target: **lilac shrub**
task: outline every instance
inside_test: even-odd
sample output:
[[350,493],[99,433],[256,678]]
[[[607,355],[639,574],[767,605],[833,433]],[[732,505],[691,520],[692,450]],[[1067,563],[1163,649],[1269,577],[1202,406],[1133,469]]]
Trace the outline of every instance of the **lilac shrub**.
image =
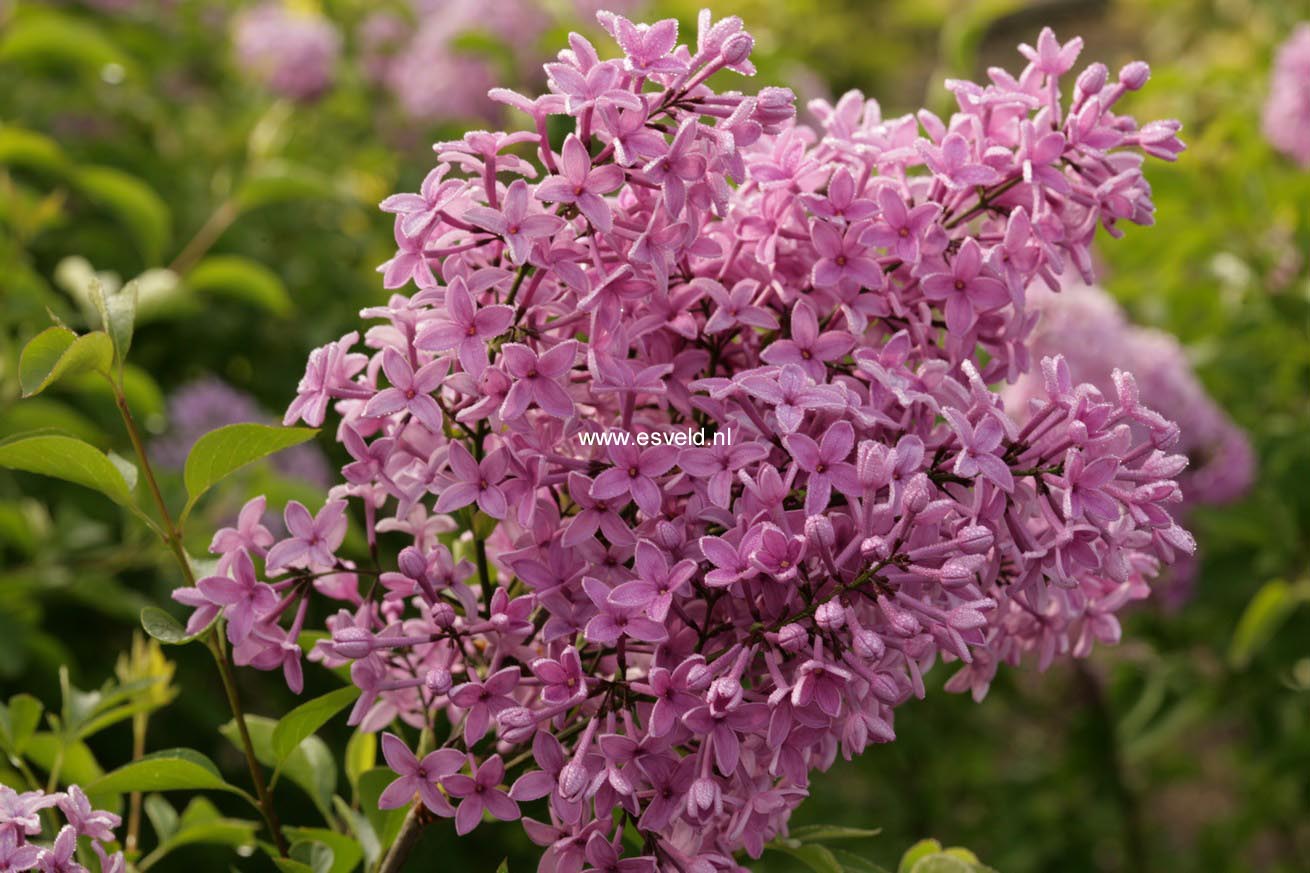
[[1310,126],[1310,22],[1302,22],[1278,49],[1270,81],[1270,90],[1263,109],[1263,131],[1267,139],[1276,149],[1304,166],[1310,166],[1310,139],[1305,135]]
[[233,21],[233,42],[238,61],[243,69],[272,92],[295,101],[311,101],[323,95],[333,84],[336,66],[342,49],[341,35],[331,21],[320,14],[292,8],[278,0],[268,1],[240,12]]
[[[757,857],[807,794],[811,773],[895,737],[894,708],[925,692],[924,673],[938,660],[954,665],[947,688],[983,697],[1000,664],[1050,663],[1120,637],[1116,611],[1147,593],[1147,580],[1194,544],[1170,511],[1180,498],[1179,428],[1146,406],[1131,373],[1115,372],[1110,389],[1077,383],[1060,355],[1033,360],[1030,284],[1091,275],[1093,237],[1154,220],[1143,156],[1172,159],[1182,150],[1176,121],[1140,125],[1113,110],[1149,78],[1146,64],[1087,67],[1064,89],[1082,45],[1043,31],[1017,76],[994,68],[985,84],[949,81],[959,111],[884,118],[877,103],[856,92],[812,106],[819,128],[797,124],[790,90],[716,91],[706,83],[724,70],[750,76],[752,40],[740,20],[702,13],[693,43],[682,44],[673,19],[647,25],[600,13],[622,56],[606,60],[579,34],[546,68],[549,92],[536,98],[497,88],[491,96],[528,117],[520,132],[476,132],[436,146],[438,163],[417,192],[388,197],[399,251],[381,270],[392,299],[362,313],[373,324],[314,351],[286,419],[320,426],[334,409],[337,438],[351,457],[324,507],[286,506],[287,538],[270,535],[259,499],[213,542],[223,573],[177,593],[198,629],[222,611],[236,661],[302,681],[300,638],[315,600],[337,608],[309,659],[348,672],[361,693],[348,721],[383,735],[384,756],[396,775],[381,804],[417,807],[410,823],[450,817],[462,835],[489,818],[519,820],[544,851],[542,869],[737,870],[735,852]],[[1042,388],[1027,410],[1007,409],[994,385],[1037,368]],[[691,429],[731,435],[728,445],[676,447],[648,437]],[[362,565],[339,553],[350,518],[359,518],[374,557]],[[581,435],[628,435],[606,446]],[[422,732],[417,747],[397,724]]]
[[[107,848],[116,842],[115,830],[121,823],[120,817],[113,813],[93,808],[85,793],[75,784],[65,792],[46,793],[41,791],[20,792],[0,784],[0,871],[19,871],[38,870],[44,873],[90,873],[90,868],[105,873],[125,873],[126,861],[121,851],[109,852]],[[47,835],[50,844],[33,842],[33,838],[42,837],[42,815],[55,810],[66,820],[55,835]],[[89,845],[98,863],[94,868],[85,867],[78,859],[79,840]]]

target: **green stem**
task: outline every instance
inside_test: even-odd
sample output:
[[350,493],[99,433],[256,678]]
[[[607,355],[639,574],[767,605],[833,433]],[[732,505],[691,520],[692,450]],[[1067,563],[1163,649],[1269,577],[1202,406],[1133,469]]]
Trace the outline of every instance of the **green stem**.
[[220,204],[167,268],[177,275],[185,274],[200,260],[239,215],[239,209],[234,201],[230,199]]
[[395,840],[377,868],[377,873],[399,873],[418,841],[424,829],[431,819],[422,803],[417,801],[410,809]]
[[252,781],[255,787],[259,807],[280,854],[284,859],[288,854],[288,848],[275,810],[272,803],[272,798],[265,781],[262,768],[256,759],[244,712],[217,625],[210,635],[209,646],[219,670],[226,695],[236,723]]
[[[242,747],[258,798],[258,804],[280,855],[287,858],[288,849],[266,786],[262,769],[256,757],[246,724],[243,710],[223,645],[219,621],[211,629],[206,642],[217,664],[232,713],[238,726]],[[183,546],[181,532],[172,517],[150,463],[142,437],[121,387],[110,380],[116,403],[146,482],[159,514],[164,538],[175,558],[188,585],[194,587],[197,581],[192,566]]]

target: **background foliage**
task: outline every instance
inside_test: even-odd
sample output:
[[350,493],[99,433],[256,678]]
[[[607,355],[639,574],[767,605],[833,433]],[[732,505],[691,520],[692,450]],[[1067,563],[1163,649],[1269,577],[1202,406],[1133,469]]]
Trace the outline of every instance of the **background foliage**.
[[[731,0],[715,10],[743,14],[760,43],[761,82],[792,81],[805,98],[860,87],[894,113],[943,104],[942,77],[979,74],[1046,23],[1088,37],[1086,53],[1112,63],[1143,56],[1154,66],[1153,86],[1133,100],[1137,115],[1181,118],[1190,150],[1176,166],[1152,169],[1160,224],[1106,250],[1108,286],[1138,321],[1179,335],[1208,389],[1252,438],[1260,461],[1256,488],[1239,504],[1200,511],[1191,518],[1203,551],[1194,596],[1179,608],[1146,607],[1130,619],[1122,646],[1044,675],[1003,671],[984,704],[938,692],[898,713],[898,740],[820,778],[796,823],[883,829],[840,848],[894,869],[904,848],[926,835],[969,846],[999,871],[1305,871],[1310,849],[1310,654],[1303,627],[1310,582],[1310,173],[1275,154],[1260,135],[1259,110],[1274,49],[1310,6],[1252,0],[1152,0],[1117,3],[923,0],[803,2],[799,0]],[[327,0],[321,6],[347,36],[335,87],[310,105],[279,100],[249,80],[228,45],[228,3],[210,0],[83,4],[0,0],[0,436],[51,427],[127,455],[110,394],[90,378],[66,381],[19,404],[18,349],[55,318],[77,329],[99,325],[86,284],[93,270],[109,285],[141,276],[141,304],[126,389],[151,439],[162,445],[188,427],[186,407],[167,399],[198,378],[218,377],[276,417],[291,396],[307,351],[356,324],[358,309],[386,299],[372,268],[392,253],[391,224],[374,206],[389,191],[414,190],[431,158],[426,145],[485,119],[411,119],[358,66],[358,26],[375,3]],[[240,754],[212,729],[229,718],[199,647],[167,650],[177,664],[171,687],[158,657],[131,644],[142,606],[166,603],[177,572],[143,529],[107,500],[50,479],[0,471],[0,698],[10,701],[0,722],[0,783],[22,782],[11,766],[18,741],[40,780],[86,781],[131,759],[135,722],[150,709],[149,747],[198,746],[226,773],[241,773]],[[351,737],[331,722],[286,765],[279,803],[287,820],[321,828],[335,790],[355,805],[370,792],[371,740],[353,740],[346,761],[331,760]],[[220,869],[255,833],[238,801],[219,793],[182,811],[148,800],[149,846],[171,835],[178,847],[158,869]],[[432,828],[412,866],[437,857],[467,870],[532,869],[532,851],[516,826],[467,842]],[[254,490],[278,500],[322,490],[309,466],[263,464],[220,486],[192,530],[214,529]],[[551,17],[537,37],[511,45],[473,27],[454,49],[506,71],[558,41],[575,9],[546,2]],[[254,713],[275,716],[296,705],[280,681],[245,670],[238,678]],[[762,870],[797,870],[825,862],[801,847],[767,854]],[[73,689],[99,687],[115,672],[107,654],[122,651],[117,688],[90,702]],[[667,0],[646,13],[692,21],[696,3]],[[306,699],[340,684],[318,667],[309,672]],[[179,471],[162,483],[176,503],[185,492]],[[61,720],[31,722],[34,698]]]

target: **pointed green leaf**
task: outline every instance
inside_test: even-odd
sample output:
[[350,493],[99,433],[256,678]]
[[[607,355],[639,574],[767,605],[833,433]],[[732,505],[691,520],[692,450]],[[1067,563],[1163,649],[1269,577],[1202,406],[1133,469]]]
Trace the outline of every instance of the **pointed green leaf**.
[[917,862],[930,856],[936,855],[942,852],[942,845],[938,840],[929,838],[920,841],[908,849],[904,854],[898,867],[898,873],[909,873]]
[[205,789],[235,791],[233,787],[226,783],[215,766],[207,757],[191,749],[177,748],[154,753],[115,769],[85,788],[89,791],[119,793],[156,791]]
[[[334,758],[324,742],[315,736],[306,737],[279,766],[273,755],[272,737],[276,722],[269,718],[247,715],[245,720],[255,754],[259,762],[269,767],[277,767],[282,775],[303,789],[326,819],[330,821],[332,796],[335,792],[337,780],[337,768]],[[236,746],[240,746],[239,732],[233,719],[220,728],[220,733]]]
[[289,428],[249,423],[226,426],[203,435],[191,449],[185,464],[184,479],[188,495],[188,509],[212,486],[237,470],[254,461],[309,440],[318,432],[313,428]]
[[106,455],[88,444],[74,438],[60,435],[44,434],[36,436],[20,437],[0,444],[0,466],[62,479],[100,492],[121,505],[132,505],[132,494],[124,477]]
[[20,384],[24,397],[35,396],[63,377],[90,372],[108,373],[113,360],[113,345],[108,335],[98,330],[80,337],[66,328],[55,326],[42,331],[25,346],[20,356],[19,369]]
[[172,220],[168,206],[152,188],[139,178],[112,167],[104,166],[84,166],[77,171],[74,182],[84,196],[119,219],[131,234],[146,264],[152,266],[158,263],[170,241]]
[[178,813],[171,803],[163,796],[158,794],[150,794],[143,801],[144,810],[155,832],[157,843],[162,847],[177,830],[179,819]]
[[238,300],[256,305],[271,313],[279,315],[289,312],[292,307],[292,299],[281,278],[266,266],[248,258],[232,255],[215,255],[200,261],[186,277],[186,284],[193,292]]
[[800,842],[829,842],[834,840],[855,839],[862,839],[876,836],[880,833],[880,829],[863,829],[830,825],[815,824],[789,829],[789,837]]
[[299,705],[277,722],[272,735],[272,749],[276,761],[281,762],[297,748],[304,739],[312,735],[338,713],[354,702],[360,694],[359,688],[351,686],[338,689]]
[[800,844],[790,840],[778,840],[768,844],[768,848],[785,853],[795,858],[816,873],[844,873],[843,868],[831,851],[821,844],[813,843]]
[[1276,579],[1264,584],[1250,601],[1240,617],[1229,648],[1229,663],[1239,669],[1247,667],[1256,654],[1268,644],[1292,613],[1302,598],[1298,596],[1298,591],[1284,580]]
[[292,843],[291,857],[299,857],[314,866],[315,862],[314,857],[304,858],[305,848],[298,851],[298,847],[317,844],[331,849],[331,859],[326,873],[348,873],[356,867],[363,858],[363,852],[357,841],[346,835],[326,828],[288,827],[284,829],[287,837]]
[[831,852],[841,865],[845,873],[890,873],[885,868],[861,856],[849,851],[833,848]]
[[361,775],[374,767],[377,759],[377,734],[356,730],[346,745],[345,760],[345,768],[347,777],[353,789],[357,792]]
[[[141,610],[141,625],[148,635],[166,645],[182,645],[192,642],[207,632],[213,622],[194,634],[189,634],[183,625],[162,609],[150,605]],[[216,615],[214,621],[218,620]]]
[[17,694],[9,700],[8,706],[0,705],[0,748],[15,756],[21,756],[39,724],[43,706],[40,701],[28,694]]

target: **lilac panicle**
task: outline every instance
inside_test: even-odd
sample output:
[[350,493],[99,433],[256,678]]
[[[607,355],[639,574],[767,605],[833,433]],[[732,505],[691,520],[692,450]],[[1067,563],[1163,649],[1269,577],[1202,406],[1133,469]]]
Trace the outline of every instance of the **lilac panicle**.
[[[940,660],[955,671],[947,687],[982,697],[1000,665],[1078,655],[1118,638],[1117,609],[1146,595],[1148,579],[1193,545],[1171,511],[1179,501],[1179,429],[1148,408],[1127,373],[1108,390],[1076,382],[1060,351],[1037,358],[1027,288],[1092,274],[1092,239],[1155,220],[1144,158],[1173,159],[1182,149],[1174,121],[1141,125],[1115,109],[1147,77],[1140,63],[1113,75],[1097,64],[1062,88],[1082,45],[1043,31],[1017,75],[994,68],[985,83],[950,82],[958,111],[887,118],[858,92],[811,106],[818,128],[796,123],[791,91],[716,92],[705,83],[722,70],[751,74],[751,38],[739,19],[703,13],[692,33],[603,11],[597,18],[622,51],[610,58],[577,33],[546,68],[546,94],[493,89],[491,97],[526,116],[525,129],[437,144],[437,165],[417,193],[388,197],[398,244],[383,281],[398,293],[363,315],[378,324],[314,351],[285,421],[322,425],[331,411],[351,461],[321,514],[297,507],[291,535],[270,547],[253,544],[254,524],[214,542],[220,554],[266,552],[266,594],[210,603],[188,588],[185,603],[254,614],[237,654],[242,663],[292,674],[310,599],[337,601],[310,659],[348,671],[362,693],[349,722],[390,735],[388,806],[419,802],[466,833],[486,818],[518,819],[543,850],[543,868],[737,870],[736,852],[757,856],[807,794],[811,773],[895,737],[895,707],[925,692],[924,673]],[[345,506],[373,547],[402,540],[395,560],[359,567],[338,552]],[[993,386],[1039,372],[1036,397],[1017,410]],[[435,757],[420,758],[396,733],[437,724]],[[622,821],[642,832],[643,855],[625,858]],[[672,441],[689,428],[727,437],[714,446]]]
[[[50,873],[125,873],[126,861],[122,851],[108,852],[106,847],[116,842],[115,831],[122,822],[117,814],[93,808],[80,786],[70,786],[66,792],[20,791],[0,783],[0,871],[20,871],[37,870]],[[57,809],[66,822],[53,834],[43,834],[42,811]],[[80,843],[92,846],[98,864],[93,868],[84,866],[76,855]]]

